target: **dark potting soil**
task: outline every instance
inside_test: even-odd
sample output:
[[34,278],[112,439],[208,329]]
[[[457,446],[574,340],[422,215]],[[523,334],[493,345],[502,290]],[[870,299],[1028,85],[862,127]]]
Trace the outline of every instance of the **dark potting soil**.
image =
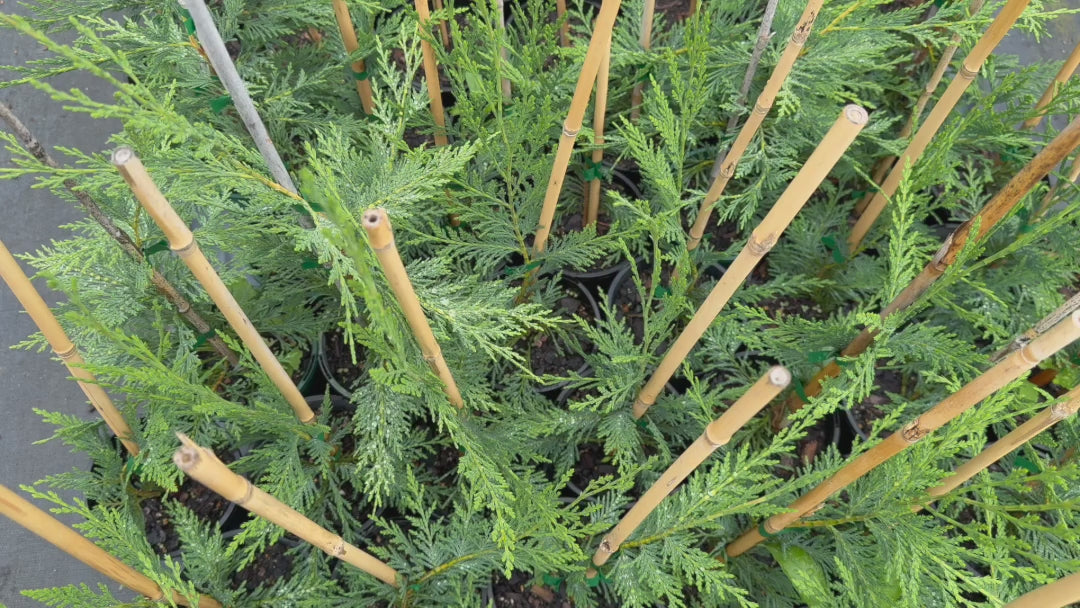
[[[898,372],[891,370],[878,370],[875,380],[876,389],[861,402],[850,410],[858,427],[858,431],[864,436],[868,435],[872,429],[875,421],[884,417],[886,413],[882,408],[892,402],[886,393],[902,394],[902,375]],[[882,437],[887,437],[892,432],[886,431],[882,433]]]
[[588,443],[579,446],[579,460],[575,467],[571,482],[579,489],[584,490],[591,481],[606,475],[615,475],[617,471],[614,465],[604,462],[606,456],[602,444]]
[[357,346],[357,363],[353,365],[350,347],[346,344],[344,330],[336,329],[326,335],[325,345],[326,351],[325,355],[329,364],[330,372],[343,387],[350,390],[355,386],[363,375],[366,362],[363,358],[363,351]]
[[289,548],[285,543],[280,542],[268,548],[251,563],[232,576],[232,589],[238,589],[243,588],[250,592],[256,590],[260,586],[267,587],[271,586],[284,577],[291,573],[293,566],[293,558],[285,553]]
[[[631,330],[637,344],[641,344],[644,340],[644,324],[642,300],[635,284],[631,273],[627,273],[624,280],[618,285],[610,304],[615,312],[616,318],[627,323]],[[639,272],[645,289],[650,290],[654,289],[651,269],[641,268]],[[671,269],[665,267],[661,272],[661,284],[670,284]],[[654,307],[659,307],[662,300],[658,298],[653,298]]]
[[[144,519],[144,528],[147,540],[158,555],[165,555],[180,549],[180,539],[174,528],[171,517],[165,510],[162,499],[157,497],[144,500],[141,505]],[[189,479],[169,498],[180,503],[190,510],[202,521],[212,523],[220,521],[229,505],[229,502],[204,486]]]
[[[550,374],[559,376],[581,369],[585,362],[584,357],[572,351],[547,334],[535,334],[528,343],[531,370],[538,375]],[[560,317],[568,319],[576,315],[588,321],[595,320],[594,312],[584,295],[572,292],[559,300],[556,310]],[[581,346],[586,350],[590,350],[591,344],[585,343]]]
[[492,588],[494,604],[495,608],[572,608],[571,602],[561,593],[546,587],[533,586],[529,584],[529,577],[523,573],[517,572],[508,580],[500,576],[493,581]]

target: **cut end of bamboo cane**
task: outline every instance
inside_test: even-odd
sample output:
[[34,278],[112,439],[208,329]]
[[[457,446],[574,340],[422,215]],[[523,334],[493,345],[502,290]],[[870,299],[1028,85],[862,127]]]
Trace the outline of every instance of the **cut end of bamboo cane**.
[[393,242],[393,236],[389,218],[384,208],[377,208],[366,211],[361,221],[363,227],[367,233],[372,247],[377,250],[383,249]]
[[114,166],[121,167],[125,165],[135,157],[135,154],[132,148],[127,146],[123,146],[114,150],[111,155],[111,161]]
[[782,366],[773,366],[767,373],[770,383],[774,386],[782,389],[789,385],[792,379],[792,375],[788,369]]
[[868,112],[860,106],[853,104],[849,104],[845,106],[843,113],[846,119],[850,121],[852,124],[860,126],[867,124],[869,117]]
[[173,460],[175,465],[182,470],[186,472],[192,467],[197,464],[200,459],[198,445],[185,434],[177,432],[176,435],[183,445],[174,453]]

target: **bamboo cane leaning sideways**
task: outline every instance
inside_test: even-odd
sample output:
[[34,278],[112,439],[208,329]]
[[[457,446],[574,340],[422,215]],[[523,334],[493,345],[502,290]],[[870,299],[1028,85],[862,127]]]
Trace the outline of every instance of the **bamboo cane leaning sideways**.
[[688,233],[687,249],[692,251],[698,247],[708,226],[713,207],[734,175],[737,165],[762,124],[783,84],[787,78],[809,35],[824,0],[809,0],[784,50],[763,90],[756,100],[753,109],[729,149],[702,202],[694,222]]
[[605,536],[592,559],[594,565],[601,566],[617,551],[621,545],[659,504],[666,497],[719,447],[728,443],[734,434],[740,429],[770,401],[791,382],[791,374],[785,367],[777,366],[770,369],[720,416],[708,425],[700,437],[683,452],[680,456],[638,500],[612,530]]
[[1006,347],[997,352],[992,358],[992,362],[996,363],[1010,353],[1026,344],[1036,337],[1044,332],[1074,311],[1080,308],[1080,292],[1072,296],[1061,305],[1043,318],[1031,328],[1016,338]]
[[735,557],[758,545],[769,535],[776,535],[793,523],[815,510],[829,498],[872,470],[977,404],[1080,337],[1080,312],[1076,312],[1049,331],[982,374],[894,433],[858,456],[830,477],[799,498],[782,513],[772,516],[739,537],[726,547],[726,556]]
[[[958,33],[953,35],[949,45],[945,48],[935,68],[906,123],[898,135],[899,139],[905,139],[909,137],[927,105],[940,83],[962,41],[961,35]],[[873,170],[871,179],[874,184],[881,183],[897,160],[896,156],[888,156],[878,161]],[[866,207],[874,196],[874,192],[869,192],[857,204],[854,210],[857,215],[863,213]],[[969,14],[976,15],[983,7],[985,0],[972,0],[969,6]]]
[[854,254],[874,223],[881,214],[889,199],[896,191],[907,167],[916,164],[933,137],[937,133],[964,93],[971,85],[988,56],[1005,36],[1031,0],[1009,0],[969,54],[964,59],[958,72],[931,111],[893,167],[889,174],[856,222],[848,239],[848,250]]
[[[207,336],[207,343],[233,366],[239,365],[239,358],[220,338],[213,334],[213,329],[192,306],[190,302],[155,268],[151,268],[150,282],[155,288],[195,330],[199,335]],[[139,265],[148,263],[142,250],[126,232],[115,224],[104,212],[93,198],[83,190],[78,189],[77,183],[72,179],[66,179],[63,183],[84,209],[121,247]],[[60,165],[50,156],[43,145],[34,136],[7,105],[0,103],[0,119],[4,120],[26,150],[42,163],[50,168],[59,169]]]
[[577,81],[569,109],[563,127],[545,194],[537,231],[534,238],[533,249],[534,256],[544,251],[569,162],[577,136],[581,128],[589,98],[605,51],[609,46],[615,19],[622,0],[603,0]]
[[640,418],[655,401],[660,392],[738,288],[746,279],[760,260],[775,244],[796,215],[845,152],[868,121],[868,113],[860,106],[848,105],[768,213],[753,231],[747,243],[709,294],[664,357],[649,380],[639,393],[633,407],[633,418]]
[[[1011,452],[1020,447],[1047,429],[1075,414],[1080,410],[1080,388],[1075,388],[1062,396],[1058,402],[1046,408],[1026,421],[956,469],[953,474],[946,478],[938,485],[926,491],[929,497],[935,499],[947,494]],[[917,512],[922,509],[923,505],[917,505],[912,509]]]
[[[956,228],[944,241],[943,245],[919,275],[891,302],[879,313],[882,319],[913,304],[955,261],[968,242],[988,233],[1000,221],[1058,164],[1080,145],[1080,116],[1063,130],[1001,189],[976,215]],[[841,367],[833,360],[804,385],[803,395],[808,399],[820,393],[822,380],[840,375]],[[876,332],[864,330],[840,352],[840,357],[854,357],[864,352],[873,342]],[[796,411],[805,403],[804,397],[793,392],[777,411],[774,417],[774,429],[781,428],[785,414]],[[979,233],[971,234],[976,225]]]
[[1036,114],[1023,123],[1023,128],[1030,130],[1036,128],[1041,122],[1045,114],[1044,109],[1053,99],[1057,94],[1060,88],[1076,71],[1080,64],[1080,43],[1078,43],[1060,69],[1035,106],[1034,110]]
[[308,424],[315,423],[315,415],[290,377],[246,315],[198,246],[193,234],[162,194],[133,150],[127,147],[120,147],[113,152],[111,160],[140,203],[164,233],[171,250],[182,259],[226,318],[230,325],[292,408],[301,422]]
[[[351,55],[359,49],[359,44],[349,10],[344,0],[331,0],[337,24],[347,53]],[[361,101],[364,113],[370,115],[375,111],[370,78],[364,59],[359,59],[351,63],[351,70],[356,89]]]
[[413,0],[419,17],[419,30],[421,34],[421,47],[423,59],[423,68],[429,97],[430,109],[436,127],[434,135],[434,139],[437,146],[446,146],[449,142],[447,137],[444,108],[442,102],[442,93],[434,49],[427,38],[430,34],[428,27],[430,16],[427,0]]
[[442,354],[441,349],[432,331],[407,274],[403,263],[397,250],[390,221],[384,209],[379,208],[366,212],[363,217],[363,225],[369,237],[370,244],[408,322],[419,344],[424,357],[443,384],[445,392],[451,404],[458,408],[463,408],[463,400],[454,378]]
[[180,5],[189,12],[195,24],[197,36],[213,69],[226,89],[243,123],[267,165],[271,175],[276,182],[290,192],[296,194],[297,190],[283,163],[249,94],[246,85],[239,75],[213,20],[212,16],[204,0],[179,0]]
[[[750,90],[762,56],[773,36],[772,27],[779,0],[767,0],[762,19],[757,34],[757,39],[750,58],[736,102],[739,109],[729,117],[725,130],[729,135],[737,130],[739,125],[739,117],[748,99]],[[720,173],[727,152],[722,147],[718,152],[710,173],[711,177],[714,181]]]
[[[639,38],[639,42],[644,52],[648,53],[651,48],[651,41],[655,10],[655,0],[644,0],[643,12],[641,23],[641,30]],[[639,118],[643,99],[643,93],[644,81],[638,81],[634,86],[631,93],[631,102],[630,121],[636,123]]]
[[604,153],[604,131],[608,91],[611,42],[609,37],[605,53],[602,57],[596,80],[596,94],[594,102],[594,143],[595,147],[591,154],[591,163],[588,168],[585,175],[587,183],[586,198],[583,220],[583,225],[594,225],[598,219],[600,204],[602,180],[602,164]]
[[139,455],[140,448],[133,438],[132,430],[103,388],[98,384],[94,375],[84,367],[84,362],[77,348],[63,329],[41,296],[2,241],[0,241],[0,276],[8,286],[44,336],[54,352],[62,361],[77,382],[80,388],[110,429],[132,456]]
[[[5,486],[0,484],[0,513],[57,548],[108,578],[154,601],[165,601],[164,593],[156,583],[96,545],[72,529]],[[221,608],[221,603],[207,596],[201,594],[195,603],[191,603],[187,598],[174,594],[170,600],[176,604],[201,608]]]
[[260,517],[281,527],[332,556],[348,563],[395,587],[399,585],[398,574],[393,568],[364,551],[346,542],[338,535],[327,530],[259,488],[243,477],[233,472],[210,450],[200,446],[182,433],[176,433],[183,445],[174,453],[173,461],[184,473],[224,498]]
[[1080,602],[1080,571],[1055,581],[1026,594],[1004,606],[1003,608],[1063,608],[1075,602]]

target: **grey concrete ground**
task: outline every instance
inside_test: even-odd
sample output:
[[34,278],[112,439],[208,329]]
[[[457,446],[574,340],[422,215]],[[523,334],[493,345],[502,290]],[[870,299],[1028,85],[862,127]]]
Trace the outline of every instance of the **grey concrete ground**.
[[[31,443],[50,436],[53,429],[41,422],[31,408],[35,407],[87,416],[89,407],[77,385],[67,379],[67,371],[48,354],[9,350],[9,346],[26,338],[36,329],[9,290],[0,285],[0,409],[4,422],[0,429],[0,482],[15,490],[19,484],[32,483],[48,475],[85,465],[85,459],[72,454],[59,441],[36,446]],[[20,596],[19,590],[85,582],[96,584],[103,577],[3,518],[0,522],[0,604],[18,608],[41,605]],[[74,207],[43,190],[31,190],[32,180],[23,178],[13,181],[0,181],[0,238],[14,254],[31,251],[53,239],[65,238],[67,232],[57,227],[81,216]],[[119,128],[116,124],[68,113],[44,94],[29,87],[0,91],[0,102],[7,103],[47,145],[62,145],[88,150],[104,149],[108,135]],[[0,30],[0,64],[10,65],[45,56],[44,50],[30,39],[5,29]],[[112,96],[98,79],[80,74],[56,78],[53,84],[61,89],[79,88],[98,100],[107,100]],[[4,12],[23,13],[23,9],[10,0],[0,6]],[[10,154],[0,149],[0,166],[10,166]],[[56,297],[38,280],[47,300],[54,303]],[[0,70],[0,81],[15,77],[11,73]]]
[[[35,329],[10,292],[0,287],[0,410],[6,423],[0,429],[0,482],[10,487],[35,481],[49,474],[85,465],[85,461],[56,442],[34,447],[31,443],[52,434],[30,409],[36,407],[88,416],[88,407],[77,387],[66,379],[66,371],[48,355],[7,350],[7,346],[22,340]],[[96,584],[102,577],[5,520],[0,522],[0,603],[15,608],[37,605],[19,595],[18,590],[83,582]],[[0,237],[14,253],[27,251],[66,235],[58,226],[80,216],[78,211],[44,191],[32,190],[29,178],[0,183]],[[104,149],[108,135],[118,129],[117,125],[66,112],[44,94],[28,87],[0,91],[0,102],[9,103],[46,145],[65,145],[88,151]],[[1049,60],[1062,60],[1080,40],[1080,19],[1073,17],[1053,25],[1050,38],[1039,45],[1027,37],[1012,36],[1003,43],[1000,51],[1021,54],[1028,62],[1043,57]],[[0,30],[0,64],[16,64],[44,55],[38,44],[8,30]],[[62,89],[77,87],[96,99],[109,99],[110,92],[99,80],[82,75],[69,75],[55,79],[53,84]],[[19,13],[24,10],[13,2],[0,0],[1,11]],[[1055,0],[1049,4],[1059,7],[1080,7],[1080,0]],[[0,167],[9,165],[10,156],[0,149]],[[12,76],[0,70],[0,79],[6,80]],[[46,292],[47,299],[55,302],[55,294]]]

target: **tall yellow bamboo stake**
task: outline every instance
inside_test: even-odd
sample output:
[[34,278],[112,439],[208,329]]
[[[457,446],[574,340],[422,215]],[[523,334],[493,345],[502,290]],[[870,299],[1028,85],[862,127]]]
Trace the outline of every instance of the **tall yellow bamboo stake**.
[[569,32],[569,21],[565,19],[567,12],[567,7],[566,0],[556,0],[556,16],[558,21],[562,21],[562,24],[559,29],[559,33],[560,45],[563,47],[570,47]]
[[363,218],[363,226],[367,232],[371,246],[407,320],[420,346],[423,356],[443,383],[446,394],[451,404],[459,408],[463,408],[463,401],[453,376],[445,361],[440,348],[409,279],[397,249],[390,221],[384,209],[379,208],[366,212]]
[[754,230],[746,244],[710,293],[661,361],[652,376],[639,393],[633,407],[633,418],[640,418],[655,401],[660,392],[738,288],[746,279],[763,256],[772,248],[795,216],[831,170],[868,121],[868,115],[862,107],[848,105],[767,215]]
[[[150,579],[91,542],[77,532],[26,500],[4,485],[0,485],[0,513],[72,557],[112,580],[154,601],[165,601],[165,596],[160,587]],[[221,604],[210,597],[200,595],[196,605],[199,608],[221,608]],[[171,601],[184,606],[192,605],[186,598],[174,594]]]
[[899,185],[907,165],[915,165],[933,137],[939,130],[963,94],[973,82],[986,59],[1003,38],[1027,6],[1031,0],[1009,0],[973,49],[963,61],[960,69],[894,166],[886,179],[858,219],[848,239],[848,251],[855,252]]
[[772,368],[753,385],[721,416],[710,423],[700,437],[684,451],[681,455],[638,500],[621,520],[604,538],[592,559],[594,565],[601,566],[617,551],[622,544],[657,506],[665,498],[718,448],[728,443],[733,435],[741,428],[784,388],[789,384],[792,375],[786,368],[778,366]]
[[1037,114],[1023,123],[1023,128],[1028,129],[1033,129],[1039,125],[1044,116],[1043,110],[1052,100],[1057,94],[1061,86],[1070,78],[1080,65],[1080,43],[1078,43],[1057,74],[1037,103],[1034,109]]
[[[988,232],[1002,219],[1056,166],[1073,150],[1080,144],[1080,118],[1076,118],[1019,172],[972,218],[955,229],[945,240],[941,248],[920,274],[880,313],[882,319],[913,304],[953,264],[968,241]],[[839,376],[841,369],[834,360],[820,370],[804,387],[804,396],[813,397],[820,393],[822,380]],[[876,333],[864,330],[840,352],[841,357],[853,357],[862,353],[872,344]],[[774,418],[774,428],[780,428],[785,412],[796,412],[805,403],[799,395],[792,393]],[[976,224],[979,228],[979,234],[970,234]]]
[[[647,53],[651,48],[651,34],[654,22],[655,4],[655,0],[645,0],[643,10],[639,42],[643,50]],[[643,102],[643,90],[644,82],[639,81],[634,86],[631,93],[631,109],[630,120],[636,123],[640,115],[642,100]]]
[[[441,39],[443,46],[446,50],[450,50],[450,42],[449,29],[446,20],[442,20],[439,24]],[[434,0],[434,6],[437,11],[443,10],[444,6],[443,0]]]
[[202,285],[236,333],[292,408],[301,422],[308,424],[315,423],[315,415],[288,374],[253,325],[200,249],[191,231],[162,194],[133,150],[127,147],[120,147],[113,152],[112,161],[140,203],[164,233],[171,250],[180,257]]
[[563,127],[546,191],[537,231],[534,239],[533,250],[534,255],[544,251],[569,162],[576,138],[581,128],[589,98],[605,51],[610,45],[612,30],[621,0],[603,0],[570,105]]
[[824,0],[809,0],[784,50],[763,90],[756,100],[752,111],[740,130],[702,202],[694,223],[689,230],[687,248],[692,251],[698,247],[708,225],[713,207],[734,175],[737,165],[754,137],[760,128],[778,93],[789,74],[807,39]]
[[1080,311],[1052,329],[946,398],[890,436],[857,457],[832,476],[792,503],[785,512],[772,516],[728,545],[725,551],[729,557],[736,557],[763,541],[766,535],[775,535],[817,508],[826,500],[878,466],[969,409],[1052,355],[1080,337]]
[[[1076,388],[1063,396],[1062,400],[1041,411],[955,470],[953,474],[926,493],[932,498],[938,498],[950,492],[977,474],[1057,423],[1075,414],[1080,408],[1080,388]],[[916,511],[923,509],[921,504],[912,508]]]
[[346,542],[338,535],[327,530],[257,487],[245,478],[233,472],[217,458],[211,450],[198,445],[185,435],[176,433],[183,445],[174,453],[173,461],[183,472],[222,497],[281,527],[332,556],[352,565],[393,586],[398,587],[398,574],[393,568],[364,551]]
[[[359,45],[348,7],[344,0],[331,0],[338,27],[346,50],[350,55],[359,49]],[[360,59],[350,64],[357,91],[362,103],[364,112],[369,115],[374,112],[374,103],[370,81],[364,60]]]
[[591,160],[592,164],[591,171],[587,172],[593,178],[588,180],[587,192],[583,225],[595,224],[598,218],[602,186],[601,171],[604,152],[602,147],[604,143],[604,131],[609,80],[610,51],[611,43],[610,37],[604,53],[601,59],[596,82],[596,96],[594,104],[594,143],[596,147],[592,152]]
[[[957,50],[962,40],[960,34],[954,34],[949,45],[944,50],[933,72],[906,123],[899,134],[899,139],[905,139],[911,135],[918,120],[939,85]],[[894,155],[879,160],[872,173],[872,182],[876,184],[880,183],[897,159]],[[875,195],[871,192],[864,196],[855,208],[855,214],[861,214]],[[974,15],[980,11],[986,0],[973,0],[969,6],[969,14]]]
[[48,306],[2,241],[0,241],[0,275],[44,336],[57,356],[61,359],[87,398],[109,427],[132,456],[137,455],[140,450],[138,444],[134,442],[131,429],[104,389],[98,384],[94,375],[83,366],[84,362],[76,347],[64,331]]
[[441,88],[434,50],[425,37],[430,34],[428,26],[430,15],[427,0],[414,0],[414,4],[419,16],[419,29],[421,33],[421,47],[423,58],[423,67],[429,98],[431,113],[436,126],[434,137],[437,146],[445,146],[449,143],[446,133],[444,108],[442,103]]
[[1048,584],[1024,595],[1004,606],[1004,608],[1063,608],[1074,602],[1080,601],[1080,571]]
[[1023,334],[1015,339],[1006,347],[995,353],[992,362],[997,362],[1005,356],[1041,334],[1080,307],[1080,293],[1076,293],[1056,309],[1050,313]]

